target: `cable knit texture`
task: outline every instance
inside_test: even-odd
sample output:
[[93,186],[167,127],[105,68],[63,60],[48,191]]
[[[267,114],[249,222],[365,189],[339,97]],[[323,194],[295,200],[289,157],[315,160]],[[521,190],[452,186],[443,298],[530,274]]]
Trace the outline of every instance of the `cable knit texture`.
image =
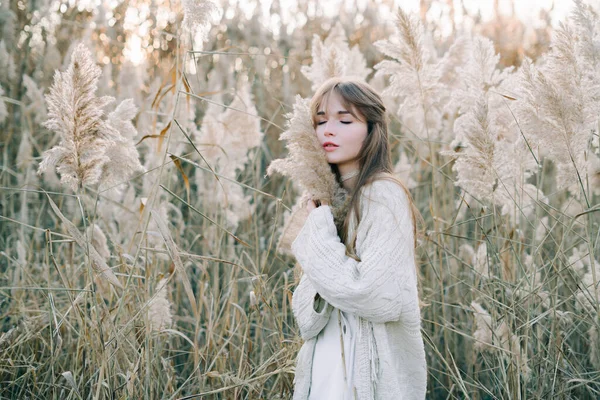
[[358,318],[359,331],[356,344],[355,362],[357,399],[424,399],[427,379],[425,355],[421,327],[413,243],[413,228],[408,199],[403,189],[393,181],[381,179],[362,187],[360,202],[361,220],[357,228],[356,252],[361,262],[345,255],[345,246],[338,237],[330,206],[322,206],[312,210],[292,246],[292,250],[304,273],[293,295],[292,306],[304,343],[297,357],[294,400],[306,399],[309,393],[313,355],[317,334],[324,328],[334,308],[355,314]]

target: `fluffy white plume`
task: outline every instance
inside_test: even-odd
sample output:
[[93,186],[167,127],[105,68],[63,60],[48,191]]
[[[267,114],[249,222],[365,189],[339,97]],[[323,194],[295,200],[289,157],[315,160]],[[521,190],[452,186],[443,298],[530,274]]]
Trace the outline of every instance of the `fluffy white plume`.
[[222,163],[226,163],[231,170],[240,169],[249,161],[248,155],[250,150],[260,146],[263,138],[263,133],[260,128],[260,122],[257,111],[252,100],[249,86],[245,86],[237,92],[235,98],[222,115],[220,133],[223,148],[224,149]]
[[600,302],[600,286],[598,282],[600,279],[600,262],[590,257],[588,245],[584,244],[573,249],[573,253],[568,260],[569,264],[579,277],[580,282],[579,289],[576,293],[577,303],[576,305],[579,310],[584,310],[594,315],[597,306]]
[[590,352],[590,360],[592,364],[595,368],[600,369],[600,336],[598,333],[598,329],[594,324],[588,331],[588,336]]
[[504,321],[499,323],[494,321],[490,314],[478,303],[473,300],[471,307],[474,313],[475,323],[476,329],[473,336],[476,341],[474,345],[475,349],[482,351],[495,351],[502,349],[502,356],[508,359],[517,365],[526,380],[529,376],[531,372],[529,368],[527,354],[521,347],[519,339],[515,334],[511,333],[508,324]]
[[48,115],[49,119],[44,124],[47,128],[57,133],[61,139],[59,144],[51,149],[44,152],[39,168],[40,173],[55,166],[61,177],[61,182],[74,190],[83,185],[97,183],[100,179],[103,165],[110,159],[104,154],[109,143],[99,135],[99,129],[102,122],[103,108],[114,100],[107,96],[99,98],[95,97],[96,85],[101,72],[100,68],[96,66],[89,51],[84,45],[80,44],[73,53],[72,59],[68,69],[64,72],[57,71],[50,92],[46,97],[49,111]]
[[137,135],[137,131],[131,120],[136,116],[137,109],[132,99],[128,99],[121,102],[114,111],[109,114],[103,127],[103,131],[106,135],[111,137],[110,144],[106,149],[106,154],[109,159],[104,165],[103,169],[102,182],[103,186],[109,186],[124,182],[130,177],[136,173],[145,171],[139,160],[139,155],[134,143],[133,138]]
[[[498,62],[500,58],[500,54],[496,54],[492,41],[486,38],[477,36],[472,39],[471,45],[467,47],[469,51],[462,50],[467,53],[466,62],[464,66],[457,68],[457,74],[460,78],[460,83],[452,93],[452,103],[459,105],[459,112],[464,116],[471,110],[479,106],[483,95],[487,103],[492,103],[489,108],[494,112],[498,109],[505,108],[501,103],[501,97],[497,94],[490,94],[490,89],[495,90],[507,77],[512,72],[512,68],[507,68],[503,70],[498,69]],[[456,136],[454,146],[460,143],[462,130],[455,129]],[[456,122],[460,124],[460,116]]]
[[46,44],[46,51],[44,57],[44,63],[40,66],[44,81],[51,77],[56,69],[60,68],[63,60],[60,52],[54,43],[48,41]]
[[440,81],[446,85],[452,87],[456,87],[462,84],[463,77],[460,72],[460,68],[462,68],[470,55],[472,42],[471,36],[463,35],[456,39],[440,61]]
[[163,329],[170,328],[172,321],[171,304],[167,297],[167,287],[168,279],[162,278],[157,285],[155,294],[149,303],[147,313],[148,320],[151,330],[157,332]]
[[538,222],[538,226],[536,227],[535,234],[535,240],[537,243],[541,243],[544,239],[546,234],[548,231],[549,224],[547,216],[543,216]]
[[1,97],[4,95],[4,91],[1,85],[0,86],[0,123],[3,123],[6,118],[7,118],[8,114],[5,102],[3,101]]
[[394,166],[394,173],[400,180],[406,184],[407,188],[411,189],[417,187],[417,182],[411,178],[411,173],[413,166],[404,151],[401,151],[400,156],[398,160]]
[[250,88],[244,84],[236,93],[234,98],[224,111],[222,106],[210,103],[204,116],[201,129],[194,134],[194,142],[206,160],[219,172],[234,179],[237,169],[242,169],[248,161],[249,151],[259,146],[262,142],[263,134],[260,128],[260,120],[252,99]]
[[249,87],[244,86],[236,94],[231,104],[223,111],[223,107],[214,104],[210,104],[203,119],[201,128],[194,136],[194,141],[207,161],[218,170],[225,173],[230,177],[234,177],[236,169],[241,169],[249,161],[248,152],[261,144],[263,136],[257,111],[253,103]]
[[534,146],[540,148],[557,166],[557,183],[559,189],[567,188],[578,197],[581,192],[582,184],[585,189],[588,177],[589,145],[593,138],[593,132],[597,129],[600,112],[600,62],[597,57],[600,28],[598,15],[578,0],[571,23],[562,25],[554,32],[550,54],[544,57],[540,67],[536,67],[529,62],[525,62],[521,70],[519,113],[524,132]]
[[310,66],[302,66],[301,71],[312,83],[312,89],[315,90],[324,82],[328,79],[334,77],[350,76],[365,80],[372,70],[366,66],[367,62],[357,46],[350,48],[348,44],[342,23],[338,21],[334,26],[326,39],[322,42],[317,34],[313,36],[311,55],[312,55],[312,62]]
[[182,3],[184,16],[182,26],[194,33],[199,32],[203,40],[206,39],[208,32],[211,20],[215,12],[216,12],[220,9],[213,0],[182,0]]
[[303,99],[297,95],[293,112],[286,116],[288,120],[287,130],[281,134],[279,140],[285,140],[289,154],[287,158],[272,161],[267,169],[267,175],[277,172],[288,176],[304,190],[312,194],[316,198],[330,200],[333,196],[332,189],[336,183],[335,176],[328,164],[324,153],[318,141],[311,117],[308,99]]
[[44,98],[43,90],[40,89],[32,78],[27,75],[23,75],[23,83],[26,89],[25,96],[27,100],[25,107],[25,112],[34,116],[34,121],[39,124],[43,123],[47,117],[46,106]]
[[225,157],[225,151],[222,145],[223,124],[221,121],[222,107],[214,103],[210,103],[203,118],[201,128],[195,135],[194,141],[200,150],[203,156],[211,166],[216,166],[219,160]]
[[459,258],[471,264],[477,274],[477,278],[486,278],[486,279],[490,277],[489,265],[487,253],[487,246],[486,242],[481,242],[476,251],[468,244],[464,244],[460,246],[459,251]]
[[474,312],[475,324],[476,330],[474,331],[473,336],[476,341],[474,347],[480,351],[491,347],[493,341],[492,318],[488,312],[477,302],[472,302],[471,306]]
[[[195,133],[195,143],[204,157],[218,173],[235,180],[239,171],[243,170],[249,159],[252,150],[260,146],[264,135],[260,128],[260,122],[257,111],[253,103],[249,87],[243,86],[229,106],[223,112],[221,106],[210,104],[203,120],[201,129]],[[245,195],[241,186],[230,181],[225,180],[217,181],[207,173],[196,173],[196,182],[201,191],[211,196],[203,196],[209,208],[220,209],[224,208],[229,227],[235,230],[241,220],[249,218],[254,211],[255,206],[251,201],[251,196]]]
[[473,196],[486,202],[500,206],[502,214],[508,214],[515,223],[520,216],[528,216],[534,209],[535,202],[543,200],[543,194],[534,186],[526,182],[538,166],[527,144],[520,135],[514,135],[518,130],[511,112],[508,97],[500,94],[513,85],[514,80],[510,74],[512,67],[501,71],[497,67],[499,55],[495,54],[493,43],[488,39],[476,36],[469,47],[469,62],[463,67],[458,68],[460,76],[464,78],[452,94],[453,101],[461,115],[456,120],[454,124],[455,138],[451,147],[464,149],[454,152],[441,152],[458,158],[453,168],[457,173],[456,184]]
[[130,121],[135,114],[136,109],[130,100],[122,102],[106,121],[102,118],[104,114],[103,108],[115,99],[107,96],[97,98],[95,94],[101,70],[94,62],[89,51],[83,44],[79,44],[73,53],[70,65],[65,72],[56,72],[53,84],[46,98],[48,106],[48,120],[43,124],[49,129],[57,133],[60,138],[59,144],[43,153],[38,172],[42,173],[54,167],[61,176],[61,183],[75,190],[84,185],[92,185],[100,182],[109,184],[127,179],[134,171],[142,170],[138,160],[138,155],[132,141],[135,131]]
[[21,168],[26,169],[32,163],[33,159],[33,150],[30,139],[30,134],[27,130],[23,130],[21,134],[21,140],[17,154],[17,163]]
[[386,60],[382,61],[374,67],[378,74],[389,76],[390,82],[383,94],[399,97],[400,104],[397,114],[409,132],[426,141],[435,141],[439,139],[442,126],[442,106],[441,101],[444,96],[446,88],[440,81],[440,69],[438,64],[432,62],[430,54],[423,42],[423,27],[417,19],[400,9],[397,18],[396,33],[388,39],[376,42],[375,45],[381,52],[398,61]]
[[575,5],[571,17],[574,23],[574,28],[578,39],[576,45],[577,53],[584,63],[590,66],[592,70],[597,72],[600,67],[600,59],[597,57],[600,52],[600,18],[597,11],[593,9],[591,5],[586,4],[581,0],[574,0]]
[[244,194],[242,186],[231,181],[223,180],[220,183],[213,179],[212,183],[213,190],[205,191],[212,194],[209,196],[205,196],[205,201],[209,202],[208,207],[215,207],[224,210],[228,227],[235,231],[241,221],[250,219],[257,206],[252,202],[252,196]]
[[16,78],[16,69],[12,55],[8,53],[5,41],[1,39],[0,44],[0,82],[7,84],[14,81]]
[[287,120],[287,130],[281,134],[279,140],[285,140],[288,153],[286,158],[273,160],[267,168],[267,174],[270,175],[276,172],[289,177],[303,192],[297,201],[292,212],[291,216],[286,217],[286,225],[283,229],[283,233],[278,246],[282,252],[289,251],[288,244],[293,242],[306,215],[304,207],[300,207],[299,203],[304,198],[327,200],[331,206],[335,224],[339,227],[348,212],[348,199],[347,192],[338,182],[326,159],[325,154],[318,140],[312,121],[308,99],[302,99],[298,94],[292,113],[286,115]]
[[466,145],[463,151],[453,154],[458,157],[453,169],[457,172],[457,179],[456,184],[477,198],[484,200],[491,200],[493,191],[498,182],[494,167],[494,161],[497,139],[490,120],[488,104],[485,98],[481,96],[472,108],[455,122],[455,129],[457,136],[461,136]]

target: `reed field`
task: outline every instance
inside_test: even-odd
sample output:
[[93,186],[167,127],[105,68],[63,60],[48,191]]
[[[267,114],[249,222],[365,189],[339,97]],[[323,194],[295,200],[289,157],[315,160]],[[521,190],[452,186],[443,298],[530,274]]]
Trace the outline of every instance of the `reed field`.
[[301,193],[297,183],[279,174],[265,174],[271,162],[286,156],[286,142],[279,137],[286,130],[296,97],[309,98],[318,85],[331,76],[358,76],[382,92],[390,118],[390,139],[395,170],[409,188],[423,219],[419,227],[417,257],[423,333],[428,365],[428,399],[600,399],[600,7],[596,1],[574,1],[566,14],[548,6],[528,21],[510,10],[518,2],[490,1],[493,15],[488,19],[460,1],[181,0],[53,1],[0,1],[0,399],[291,399],[296,355],[302,343],[290,306],[297,279],[294,257],[279,239]]

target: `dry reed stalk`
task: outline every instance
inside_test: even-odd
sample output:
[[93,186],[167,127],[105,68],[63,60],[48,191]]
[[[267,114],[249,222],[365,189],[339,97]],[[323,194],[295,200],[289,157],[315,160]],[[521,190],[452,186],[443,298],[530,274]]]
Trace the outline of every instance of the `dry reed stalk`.
[[123,289],[123,287],[110,268],[102,255],[100,255],[89,239],[84,236],[75,225],[64,216],[56,205],[48,195],[48,201],[51,207],[64,225],[71,236],[79,246],[85,250],[89,257],[93,268],[96,273],[103,277],[114,286]]
[[170,257],[175,266],[175,268],[183,284],[185,292],[187,296],[195,318],[199,318],[199,313],[196,300],[190,282],[188,275],[184,267],[176,245],[164,220],[156,210],[151,210],[150,214],[153,218],[157,226],[167,248]]

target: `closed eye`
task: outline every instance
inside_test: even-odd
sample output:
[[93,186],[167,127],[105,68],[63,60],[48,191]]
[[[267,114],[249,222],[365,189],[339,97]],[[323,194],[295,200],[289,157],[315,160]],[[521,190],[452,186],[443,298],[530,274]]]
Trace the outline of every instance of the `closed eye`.
[[351,121],[339,121],[343,124],[350,124],[353,122]]
[[319,121],[318,120],[317,125],[321,125],[327,122],[328,121]]

